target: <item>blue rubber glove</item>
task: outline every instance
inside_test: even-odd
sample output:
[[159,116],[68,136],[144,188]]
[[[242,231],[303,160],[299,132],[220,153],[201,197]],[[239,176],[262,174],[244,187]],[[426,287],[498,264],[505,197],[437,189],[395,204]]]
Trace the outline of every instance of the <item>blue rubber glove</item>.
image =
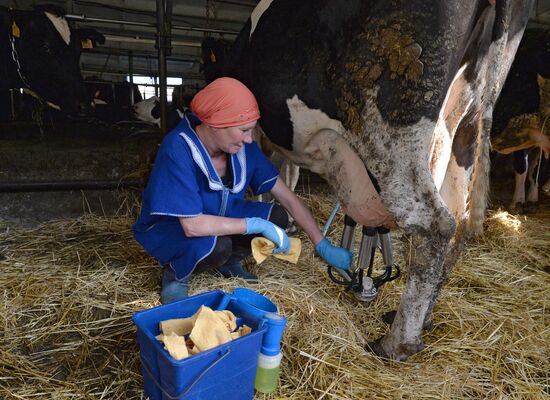
[[315,247],[316,252],[322,257],[325,262],[331,266],[336,268],[348,270],[351,264],[353,258],[353,254],[346,249],[341,247],[334,246],[324,237]]
[[288,254],[290,247],[290,242],[284,230],[278,226],[262,218],[253,217],[251,218],[245,218],[246,226],[246,230],[245,234],[260,234],[275,243],[278,247],[273,252],[274,254],[282,252]]

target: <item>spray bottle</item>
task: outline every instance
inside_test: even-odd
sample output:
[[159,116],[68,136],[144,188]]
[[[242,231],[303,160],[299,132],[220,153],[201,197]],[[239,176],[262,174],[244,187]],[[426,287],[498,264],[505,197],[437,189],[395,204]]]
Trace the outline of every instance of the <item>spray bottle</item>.
[[261,393],[271,393],[277,389],[282,354],[280,350],[280,344],[283,332],[287,321],[285,317],[275,313],[266,313],[261,324],[267,324],[268,329],[264,336],[261,347],[259,357],[255,383],[255,390]]

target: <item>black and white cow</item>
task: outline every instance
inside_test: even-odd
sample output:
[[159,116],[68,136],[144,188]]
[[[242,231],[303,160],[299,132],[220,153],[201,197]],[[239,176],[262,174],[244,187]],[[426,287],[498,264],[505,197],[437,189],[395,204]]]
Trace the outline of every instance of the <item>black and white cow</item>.
[[[132,117],[134,119],[150,123],[160,127],[160,100],[156,95],[147,99],[137,103],[132,106]],[[168,106],[167,115],[167,124],[166,122],[167,131],[169,131],[176,127],[182,118],[186,108],[182,109],[173,104]]]
[[231,55],[229,74],[243,81],[257,96],[261,113],[260,127],[278,149],[294,162],[323,176],[337,195],[346,213],[359,223],[368,226],[393,225],[392,221],[411,238],[413,251],[407,282],[390,332],[371,345],[376,354],[402,361],[423,348],[422,330],[431,326],[432,311],[439,293],[463,248],[465,239],[482,228],[487,196],[491,121],[493,108],[522,36],[532,2],[521,0],[430,0],[302,0],[261,0],[238,37]]
[[0,121],[9,118],[9,89],[22,88],[58,108],[67,115],[74,116],[90,109],[90,99],[83,84],[79,63],[82,46],[90,47],[97,43],[103,43],[105,38],[93,29],[71,29],[66,20],[62,9],[53,5],[35,6],[33,11],[13,10],[0,6],[0,88]]
[[113,104],[123,106],[130,106],[143,100],[138,84],[132,84],[126,81],[119,82],[107,81],[96,76],[86,77],[84,81],[86,88],[91,97],[98,104]]
[[[185,85],[178,85],[173,88],[172,95],[172,102],[168,105],[167,116],[167,131],[172,130],[179,123],[185,112],[189,107],[193,97],[196,94],[197,88]],[[160,127],[160,99],[156,96],[152,97],[135,104],[132,108],[133,118],[139,120],[151,123],[159,127]]]
[[120,82],[116,82],[103,80],[95,76],[85,78],[84,82],[88,93],[92,99],[95,118],[103,122],[114,123],[122,121],[128,121],[133,117],[133,112],[132,108],[134,104],[141,102],[143,98],[139,90],[139,86],[126,81]]
[[[550,124],[547,120],[550,116],[550,29],[529,29],[525,33],[519,47],[505,84],[495,107],[493,124],[491,133],[493,149],[502,154],[513,154],[514,161],[515,183],[514,193],[510,207],[511,211],[525,211],[538,202],[539,188],[539,182],[543,184],[544,175],[536,173],[549,167],[544,166],[544,158],[540,157],[540,151],[544,152],[547,159],[550,152]],[[526,197],[526,183],[529,177],[529,190]],[[534,148],[539,151],[528,151]]]

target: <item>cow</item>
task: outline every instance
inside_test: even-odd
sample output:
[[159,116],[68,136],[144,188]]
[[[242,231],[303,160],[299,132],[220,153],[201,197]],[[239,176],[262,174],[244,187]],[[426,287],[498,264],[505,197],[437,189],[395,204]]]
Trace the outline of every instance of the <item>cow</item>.
[[[515,178],[515,188],[510,207],[510,211],[525,211],[538,202],[539,186],[539,177],[537,172],[543,168],[538,162],[543,162],[540,151],[545,153],[547,159],[550,152],[550,124],[546,121],[550,113],[550,29],[528,29],[525,33],[519,47],[505,84],[495,107],[493,124],[491,134],[493,149],[502,154],[513,154]],[[532,157],[528,157],[530,147],[540,149],[539,154],[535,151]],[[527,176],[530,183],[528,195],[525,194]]]
[[338,0],[261,0],[237,38],[229,56],[227,74],[244,82],[257,97],[261,114],[260,128],[280,151],[295,163],[324,177],[339,199],[346,214],[358,223],[370,227],[399,227],[410,240],[410,267],[398,310],[389,333],[366,346],[380,356],[402,361],[423,349],[422,331],[432,326],[432,311],[437,298],[468,238],[481,231],[487,198],[491,121],[493,108],[506,77],[526,25],[532,1],[512,0],[441,1],[437,0]]
[[83,112],[90,111],[91,104],[82,80],[79,63],[79,58],[83,47],[92,47],[105,41],[104,36],[92,29],[71,29],[64,16],[64,10],[54,5],[36,5],[32,11],[14,10],[0,6],[0,56],[2,60],[0,72],[0,120],[9,119],[9,89],[21,88],[38,98],[43,102],[55,107],[70,116],[77,116]]
[[201,52],[202,60],[201,69],[204,75],[207,84],[220,77],[224,68],[226,55],[230,47],[230,43],[223,39],[217,39],[210,37],[206,37],[201,44]]
[[118,82],[107,81],[95,76],[85,78],[84,82],[88,93],[92,99],[95,118],[103,122],[114,123],[122,121],[129,121],[132,117],[132,106],[137,103],[141,102],[143,98],[139,90],[138,85],[127,82],[128,81]]
[[187,85],[178,85],[173,88],[172,95],[172,105],[178,109],[183,111],[189,108],[191,102],[193,98],[197,91],[198,88]]
[[84,81],[87,91],[92,98],[95,104],[114,104],[122,106],[130,106],[143,100],[138,84],[132,84],[126,81],[116,82],[104,80],[96,76],[92,76],[90,77],[86,77]]
[[[168,105],[167,116],[167,131],[173,130],[180,121],[184,114],[188,109],[197,89],[186,85],[178,85],[173,88],[172,95],[172,102]],[[132,108],[133,118],[139,120],[151,123],[159,127],[160,127],[160,99],[156,96],[152,97],[135,104]]]
[[[132,118],[138,120],[151,123],[160,128],[160,100],[156,95],[147,99],[137,103],[132,106]],[[186,108],[181,109],[174,104],[168,106],[167,119],[167,131],[169,131],[176,127],[182,118]]]

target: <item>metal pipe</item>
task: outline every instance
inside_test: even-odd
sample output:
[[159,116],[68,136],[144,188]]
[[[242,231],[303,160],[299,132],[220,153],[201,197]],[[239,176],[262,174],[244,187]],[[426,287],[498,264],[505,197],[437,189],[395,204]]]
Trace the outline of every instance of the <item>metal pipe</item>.
[[[64,17],[68,20],[83,22],[92,22],[123,25],[156,28],[156,23],[144,22],[130,21],[110,19],[102,18],[88,17],[84,15],[68,14]],[[181,30],[199,32],[204,32],[228,35],[238,35],[239,32],[230,30],[208,28],[204,28],[188,26],[177,25],[173,25],[171,29],[177,30]]]
[[[88,49],[86,50],[85,54],[108,54],[116,56],[122,56],[129,57],[129,51],[111,47],[100,47],[102,48]],[[175,56],[168,56],[167,60],[176,62],[191,63],[199,63],[201,59],[197,58],[183,58],[180,54]],[[129,50],[133,53],[131,55],[133,59],[140,58],[150,59],[159,57],[157,53],[149,52],[142,52],[136,53],[135,50]]]
[[157,26],[157,36],[158,64],[160,97],[160,124],[161,132],[166,133],[167,129],[167,90],[166,86],[167,82],[167,70],[166,55],[170,47],[170,28],[167,23],[166,18],[166,0],[156,0]]
[[0,193],[30,192],[59,191],[84,190],[101,190],[122,189],[132,187],[144,188],[146,182],[142,179],[137,179],[104,180],[86,180],[42,181],[20,181],[0,182]]
[[[102,72],[105,75],[119,76],[126,77],[127,75],[127,71],[112,71],[106,72],[103,67],[91,65],[83,65],[80,71],[84,74],[96,75]],[[204,81],[204,76],[201,74],[183,74],[178,71],[173,71],[174,76],[180,76],[185,80]],[[150,76],[150,71],[138,69],[134,69],[135,73],[146,76]],[[159,85],[153,84],[140,84],[140,86],[147,86],[156,87]]]
[[134,98],[133,81],[134,68],[133,67],[133,53],[130,49],[128,52],[128,74],[129,82],[132,87],[132,89],[130,92],[130,104],[134,104],[135,100]]
[[340,203],[341,202],[337,201],[334,208],[329,216],[322,232],[323,236],[326,236],[330,227],[340,207]]
[[15,101],[16,103],[16,98],[15,91],[19,91],[19,89],[9,89],[10,97],[10,104],[11,118],[12,120],[15,119],[16,114],[15,107],[16,109]]
[[[151,44],[155,44],[155,40],[147,38],[139,37],[132,37],[116,35],[110,35],[106,34],[108,35],[104,35],[106,41],[117,42],[136,43]],[[171,45],[179,46],[190,47],[194,47],[201,48],[201,42],[186,41],[173,41]]]

